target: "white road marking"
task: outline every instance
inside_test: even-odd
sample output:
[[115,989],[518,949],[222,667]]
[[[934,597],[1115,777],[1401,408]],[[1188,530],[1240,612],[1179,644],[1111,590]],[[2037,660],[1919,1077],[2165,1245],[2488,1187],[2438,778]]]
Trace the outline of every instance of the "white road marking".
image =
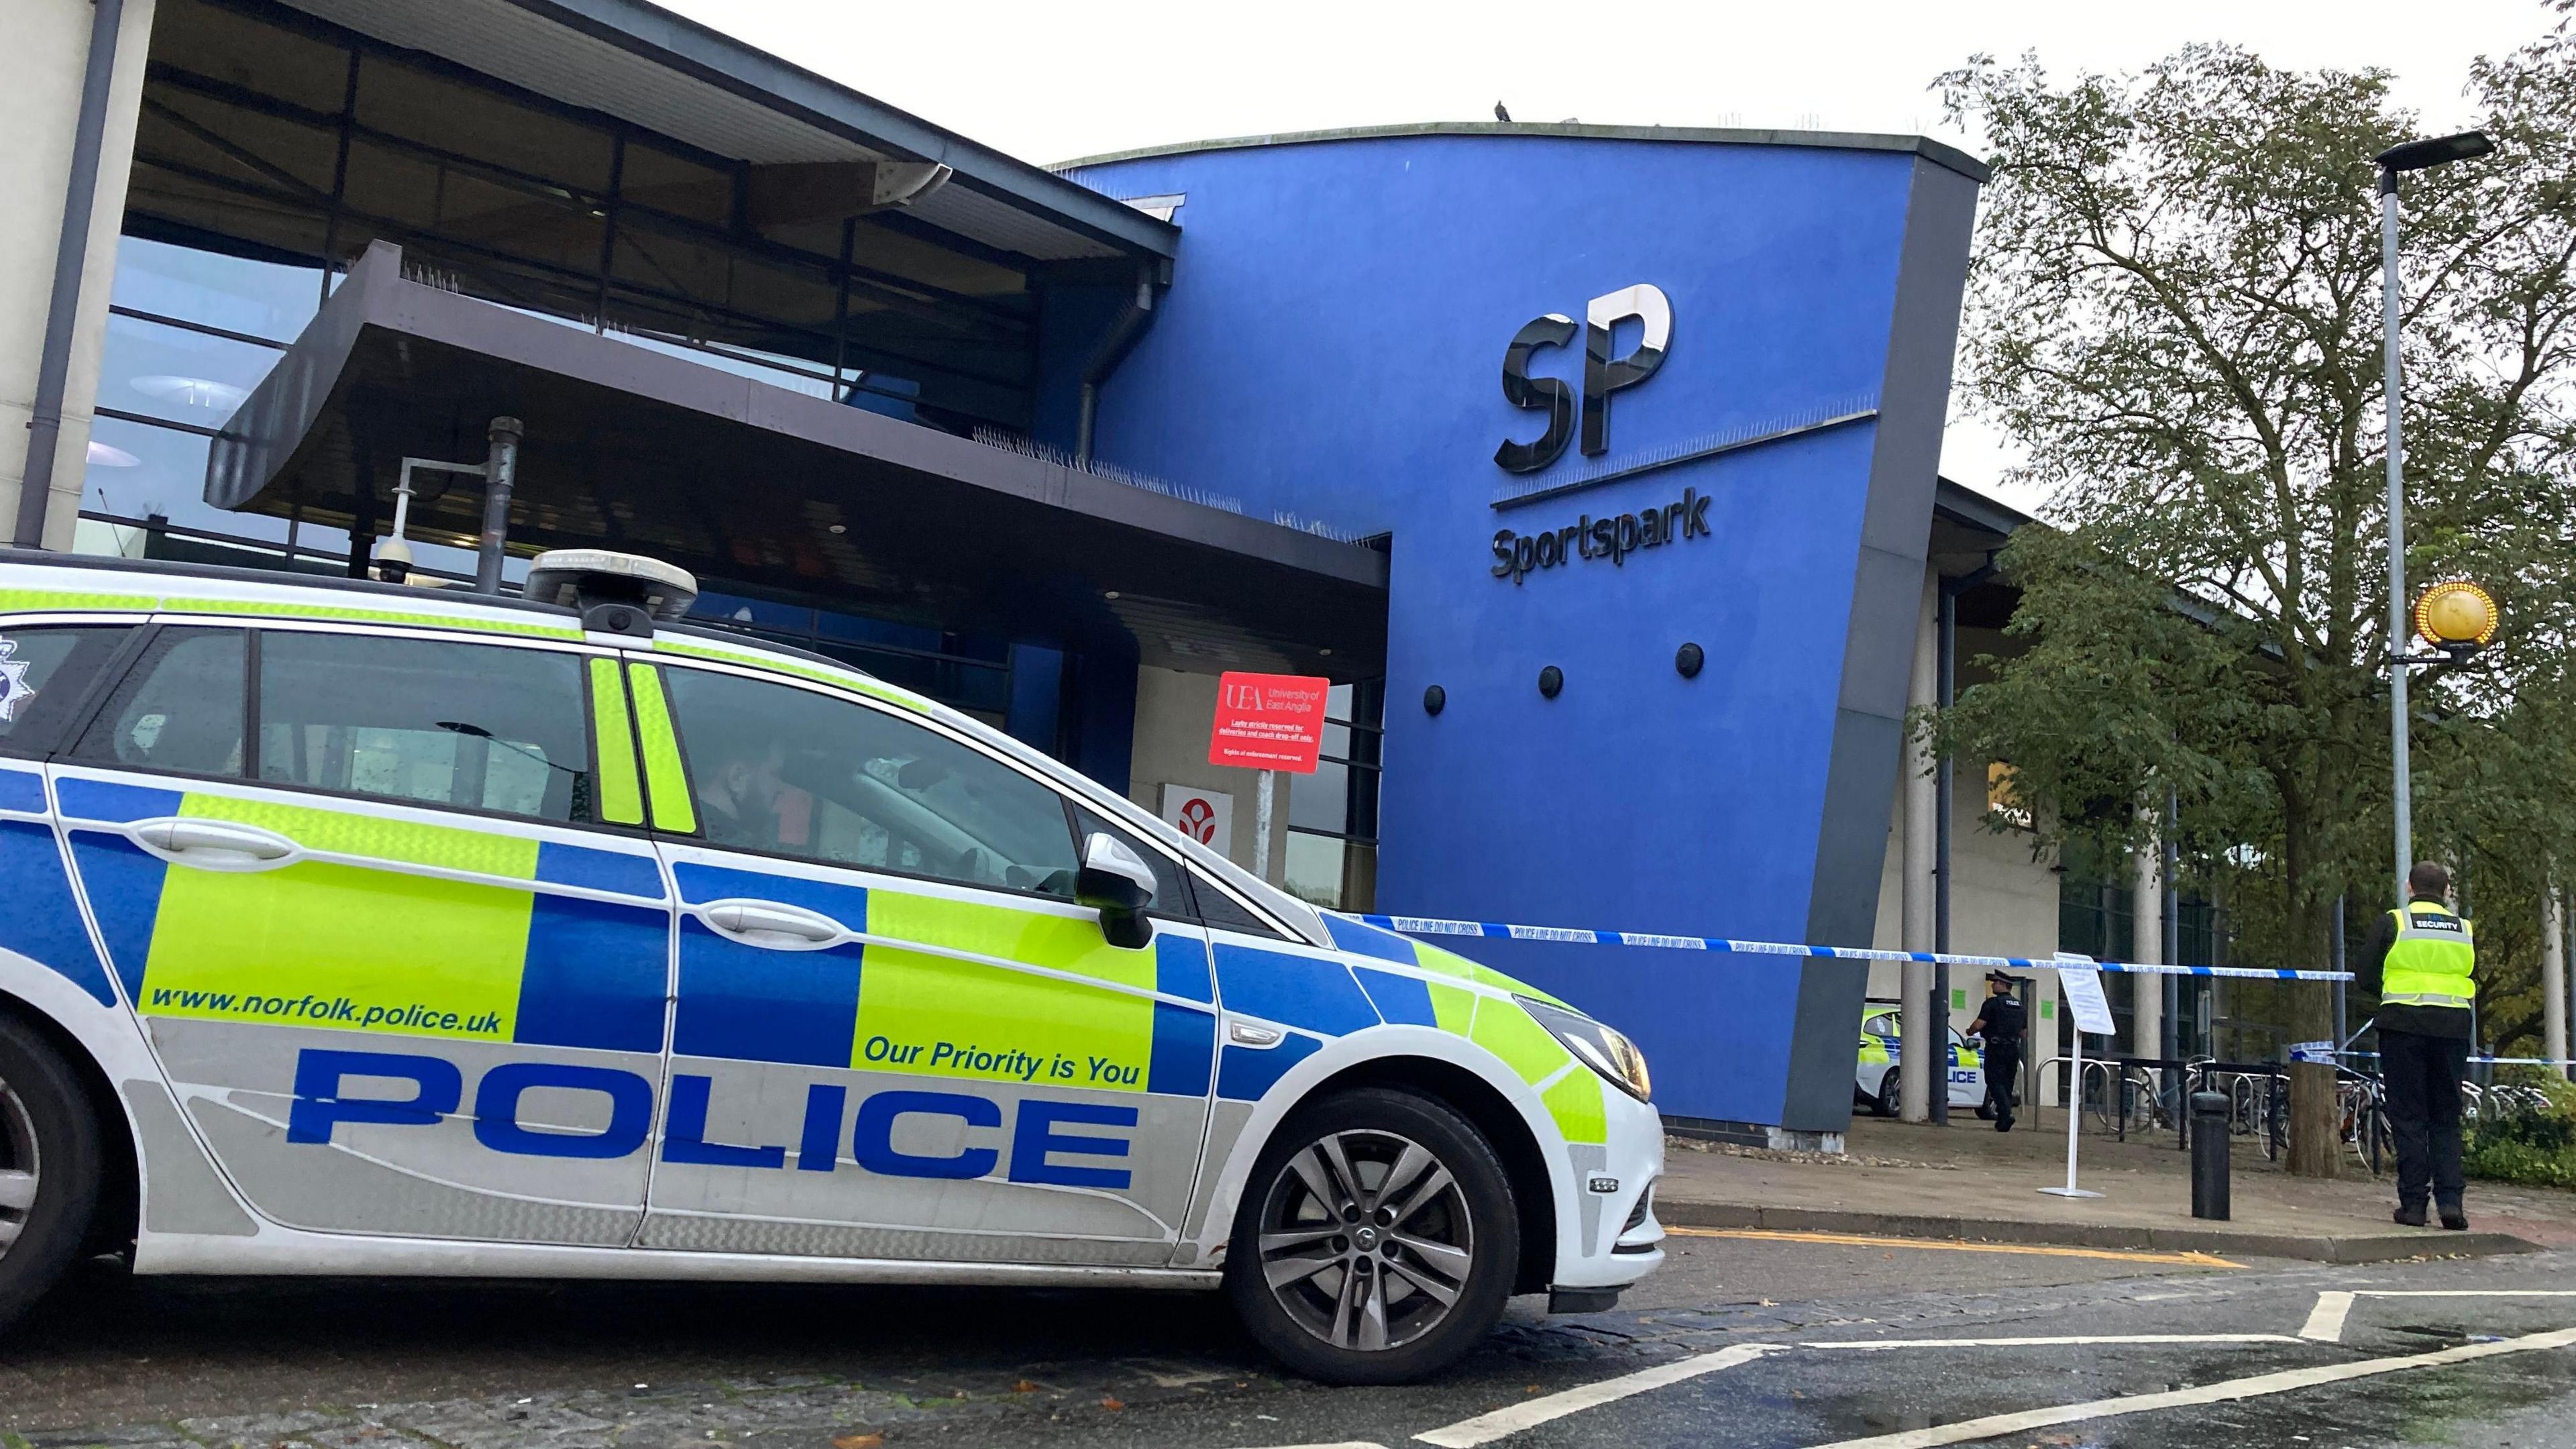
[[2195,1406],[2257,1397],[2400,1371],[2437,1367],[2507,1354],[2576,1346],[2576,1329],[2562,1329],[2509,1340],[2470,1344],[2418,1355],[2383,1358],[2277,1372],[2181,1390],[2132,1396],[1979,1418],[1936,1427],[1868,1438],[1837,1441],[1817,1449],[1931,1449],[2064,1424],[2128,1415],[2157,1409]]
[[1416,1441],[1446,1449],[1473,1449],[1529,1428],[1634,1395],[1740,1365],[1783,1350],[1786,1345],[1737,1345],[1514,1405],[1415,1436]]
[[2536,1297],[2576,1297],[2576,1290],[2362,1290],[2321,1292],[2317,1304],[2299,1335],[2302,1339],[2339,1343],[2349,1312],[2360,1297],[2395,1298],[2469,1297],[2476,1298]]
[[1798,1347],[1809,1349],[1884,1350],[1904,1348],[1995,1348],[2006,1347],[2277,1342],[2294,1343],[2300,1340],[2287,1335],[2264,1333],[2237,1333],[2229,1334],[2146,1334],[2049,1337],[2038,1336],[2022,1337],[1820,1341],[1801,1343]]
[[2339,1341],[2356,1295],[2349,1291],[2322,1291],[2299,1335],[2303,1339],[2332,1343]]

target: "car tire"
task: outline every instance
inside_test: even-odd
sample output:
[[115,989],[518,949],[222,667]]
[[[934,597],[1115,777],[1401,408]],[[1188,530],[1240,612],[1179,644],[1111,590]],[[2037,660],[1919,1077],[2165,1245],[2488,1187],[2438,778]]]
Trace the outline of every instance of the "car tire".
[[100,1193],[102,1152],[99,1128],[86,1092],[59,1053],[19,1021],[0,1015],[0,1330],[11,1324],[57,1282],[74,1261],[87,1235]]
[[1899,1071],[1892,1066],[1882,1078],[1879,1090],[1873,1101],[1873,1110],[1878,1117],[1893,1119],[1900,1115],[1901,1107],[1901,1083]]
[[1521,1253],[1521,1221],[1504,1166],[1480,1132],[1445,1102],[1411,1091],[1371,1087],[1338,1092],[1298,1106],[1272,1136],[1247,1180],[1229,1254],[1226,1290],[1247,1331],[1265,1350],[1296,1373],[1330,1384],[1388,1384],[1415,1381],[1455,1363],[1489,1335],[1513,1290]]

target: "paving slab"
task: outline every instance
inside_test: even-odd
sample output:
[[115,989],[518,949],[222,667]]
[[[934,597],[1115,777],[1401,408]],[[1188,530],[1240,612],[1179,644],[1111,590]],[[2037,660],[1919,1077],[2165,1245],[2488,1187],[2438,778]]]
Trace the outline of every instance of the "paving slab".
[[1726,1229],[1839,1233],[2288,1258],[2346,1264],[2518,1252],[2576,1245],[2576,1193],[2472,1182],[2468,1192],[2471,1232],[2404,1228],[2392,1222],[2394,1182],[2350,1168],[2351,1176],[2325,1181],[2293,1178],[2249,1140],[2239,1138],[2231,1155],[2231,1215],[2223,1222],[2192,1218],[2189,1159],[2170,1138],[2086,1134],[2079,1139],[2079,1183],[2104,1196],[2073,1200],[2038,1191],[2065,1181],[2064,1118],[2048,1113],[2049,1130],[2002,1133],[1975,1121],[1944,1126],[1856,1119],[1843,1154],[1779,1152],[1674,1138],[1657,1198],[1657,1217],[1668,1225]]

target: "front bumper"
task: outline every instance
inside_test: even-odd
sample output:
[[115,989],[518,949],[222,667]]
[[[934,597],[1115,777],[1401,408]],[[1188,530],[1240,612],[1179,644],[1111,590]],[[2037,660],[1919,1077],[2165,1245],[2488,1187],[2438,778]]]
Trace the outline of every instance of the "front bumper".
[[[1666,1164],[1662,1116],[1652,1106],[1605,1088],[1606,1135],[1601,1148],[1572,1147],[1577,1218],[1571,1244],[1560,1233],[1560,1258],[1551,1288],[1551,1299],[1589,1303],[1597,1289],[1615,1292],[1643,1278],[1664,1262],[1664,1231],[1652,1212],[1652,1196]],[[1595,1311],[1581,1306],[1555,1311]]]

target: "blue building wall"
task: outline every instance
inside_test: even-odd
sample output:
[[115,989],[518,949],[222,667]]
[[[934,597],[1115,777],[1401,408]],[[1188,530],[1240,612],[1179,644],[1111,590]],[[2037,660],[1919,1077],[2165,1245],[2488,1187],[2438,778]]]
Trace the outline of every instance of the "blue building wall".
[[[1510,134],[1414,133],[1154,155],[1092,167],[1081,177],[1113,195],[1185,194],[1176,282],[1153,325],[1102,390],[1093,445],[1101,458],[1356,533],[1394,535],[1378,908],[1410,914],[1863,944],[1874,914],[1975,181],[1916,151]],[[1748,957],[1482,942],[1478,954],[1630,1029],[1648,1050],[1668,1114],[1832,1130],[1846,1122],[1862,973]],[[1537,437],[1546,416],[1509,405],[1498,381],[1505,346],[1524,323],[1640,282],[1662,288],[1675,314],[1667,359],[1651,378],[1614,396],[1604,456],[1569,449],[1548,470],[1516,479],[1493,461],[1499,441]],[[1708,531],[1611,559],[1576,559],[1513,580],[1494,577],[1496,531],[1531,534],[1705,497]],[[1512,508],[1496,498],[1742,435],[1860,411],[1862,420]],[[1532,371],[1584,386],[1581,338],[1538,353]],[[1673,667],[1684,642],[1706,651],[1696,679]],[[1552,701],[1536,685],[1548,664],[1566,680]],[[1422,704],[1432,684],[1447,696],[1436,718]]]

